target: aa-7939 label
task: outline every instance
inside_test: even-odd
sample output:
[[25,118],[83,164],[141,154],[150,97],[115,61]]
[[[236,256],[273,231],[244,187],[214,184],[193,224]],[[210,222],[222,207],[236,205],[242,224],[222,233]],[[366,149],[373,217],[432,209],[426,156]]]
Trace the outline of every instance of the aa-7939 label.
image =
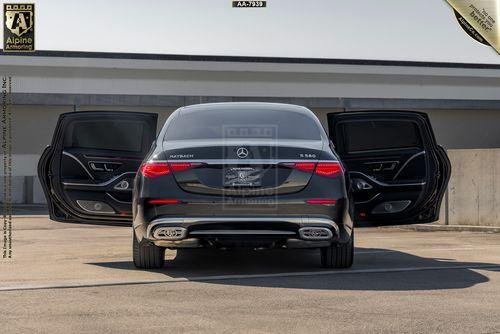
[[261,8],[266,7],[266,1],[232,1],[232,7],[239,8]]

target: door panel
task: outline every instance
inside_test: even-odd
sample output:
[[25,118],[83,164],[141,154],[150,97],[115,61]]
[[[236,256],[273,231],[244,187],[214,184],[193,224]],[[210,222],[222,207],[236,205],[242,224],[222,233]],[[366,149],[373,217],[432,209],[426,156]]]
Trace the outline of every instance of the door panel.
[[46,149],[39,162],[39,174],[49,205],[51,218],[60,221],[92,222],[97,221],[130,221],[132,213],[131,207],[133,180],[142,160],[149,150],[155,137],[157,114],[123,112],[79,112],[60,115],[51,146]]
[[360,225],[382,225],[421,223],[438,220],[439,207],[449,176],[449,162],[444,151],[441,151],[435,141],[431,126],[425,114],[410,112],[371,111],[369,112],[351,112],[329,115],[329,126],[330,136],[347,169],[351,188],[351,197],[353,205],[352,218]]

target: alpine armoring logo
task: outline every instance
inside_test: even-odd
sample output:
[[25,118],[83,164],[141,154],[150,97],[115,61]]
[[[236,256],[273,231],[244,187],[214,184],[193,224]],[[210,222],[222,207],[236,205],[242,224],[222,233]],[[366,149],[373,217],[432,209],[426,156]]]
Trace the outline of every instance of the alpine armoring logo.
[[35,19],[34,4],[18,4],[8,3],[4,5],[4,43],[3,52],[31,52],[35,51]]

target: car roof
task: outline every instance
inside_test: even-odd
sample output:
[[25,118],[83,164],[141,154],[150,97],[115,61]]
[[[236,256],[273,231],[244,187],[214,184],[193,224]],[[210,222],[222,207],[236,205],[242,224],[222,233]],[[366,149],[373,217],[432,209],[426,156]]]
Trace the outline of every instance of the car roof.
[[194,111],[221,110],[230,110],[234,111],[243,110],[253,109],[266,110],[283,110],[307,114],[313,113],[305,107],[297,105],[280,103],[256,102],[221,102],[219,103],[210,103],[198,104],[186,106],[181,108],[180,113]]

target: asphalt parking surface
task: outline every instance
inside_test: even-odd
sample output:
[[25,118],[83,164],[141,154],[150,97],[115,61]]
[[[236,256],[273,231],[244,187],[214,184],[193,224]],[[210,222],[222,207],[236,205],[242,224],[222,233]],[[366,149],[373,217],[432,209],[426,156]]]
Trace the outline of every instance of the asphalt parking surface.
[[10,333],[39,332],[61,333],[76,332],[159,332],[240,332],[251,333],[274,332],[341,332],[345,333],[390,332],[500,333],[500,234],[471,232],[418,232],[394,228],[357,229],[355,265],[349,270],[323,270],[319,264],[319,252],[314,250],[234,251],[186,250],[176,253],[168,250],[166,267],[162,270],[146,271],[135,270],[131,262],[131,229],[126,227],[78,225],[51,222],[44,216],[14,219],[13,260],[0,261],[0,332]]

